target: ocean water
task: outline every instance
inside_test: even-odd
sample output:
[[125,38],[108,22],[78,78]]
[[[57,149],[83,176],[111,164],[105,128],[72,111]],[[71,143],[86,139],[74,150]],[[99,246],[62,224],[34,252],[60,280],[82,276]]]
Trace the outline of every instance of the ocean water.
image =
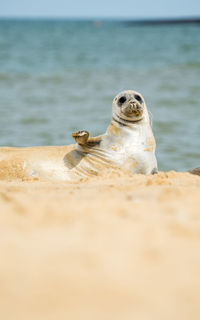
[[0,146],[60,145],[73,143],[71,132],[84,129],[89,130],[91,135],[98,135],[105,132],[111,118],[111,108],[112,100],[117,93],[125,89],[133,89],[142,93],[153,118],[153,129],[157,144],[157,157],[160,170],[186,170],[200,165],[200,27],[196,25],[128,26],[124,23],[119,21],[104,21],[100,24],[92,21],[38,20],[0,20]]

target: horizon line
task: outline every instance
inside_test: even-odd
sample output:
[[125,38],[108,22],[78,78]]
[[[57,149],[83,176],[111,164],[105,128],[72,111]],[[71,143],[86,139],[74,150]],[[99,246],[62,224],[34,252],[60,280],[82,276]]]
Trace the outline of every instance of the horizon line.
[[187,15],[179,16],[175,16],[171,17],[169,16],[165,16],[159,17],[161,16],[157,16],[151,17],[153,16],[137,17],[130,17],[132,16],[123,17],[117,16],[119,17],[115,17],[109,16],[111,17],[97,16],[68,16],[27,16],[24,15],[20,16],[16,15],[10,16],[1,16],[0,14],[0,19],[12,20],[13,19],[35,20],[39,19],[48,20],[88,20],[92,21],[97,20],[127,20],[135,22],[146,21],[159,21],[188,20],[200,20],[200,15],[191,15],[185,16]]

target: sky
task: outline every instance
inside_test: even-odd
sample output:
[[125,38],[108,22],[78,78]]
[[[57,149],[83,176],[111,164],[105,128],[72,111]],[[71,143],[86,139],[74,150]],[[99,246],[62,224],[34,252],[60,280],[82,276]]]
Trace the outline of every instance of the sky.
[[79,18],[137,18],[182,17],[200,16],[200,0],[119,0],[45,0],[0,0],[0,17],[56,17]]

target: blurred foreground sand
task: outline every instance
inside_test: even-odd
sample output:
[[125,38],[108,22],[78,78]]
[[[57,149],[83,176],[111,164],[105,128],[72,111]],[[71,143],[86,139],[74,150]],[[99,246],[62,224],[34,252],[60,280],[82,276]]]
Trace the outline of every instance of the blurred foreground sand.
[[0,319],[5,320],[85,319],[136,320],[200,319],[200,177],[191,175],[188,173],[162,172],[154,176],[136,175],[132,177],[115,173],[102,177],[93,178],[78,184],[43,182],[36,181],[30,182],[0,181]]

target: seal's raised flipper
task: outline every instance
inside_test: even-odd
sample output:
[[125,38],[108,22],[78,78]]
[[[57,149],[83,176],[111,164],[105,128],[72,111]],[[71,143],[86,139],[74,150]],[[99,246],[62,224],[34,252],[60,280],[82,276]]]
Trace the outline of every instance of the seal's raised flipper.
[[82,146],[87,146],[91,147],[96,145],[100,143],[101,141],[101,136],[93,137],[89,137],[89,132],[85,130],[81,131],[80,131],[72,133],[72,137],[75,139],[76,143],[77,143]]
[[89,132],[85,130],[84,131],[80,131],[72,133],[72,136],[79,145],[86,145],[89,137]]

